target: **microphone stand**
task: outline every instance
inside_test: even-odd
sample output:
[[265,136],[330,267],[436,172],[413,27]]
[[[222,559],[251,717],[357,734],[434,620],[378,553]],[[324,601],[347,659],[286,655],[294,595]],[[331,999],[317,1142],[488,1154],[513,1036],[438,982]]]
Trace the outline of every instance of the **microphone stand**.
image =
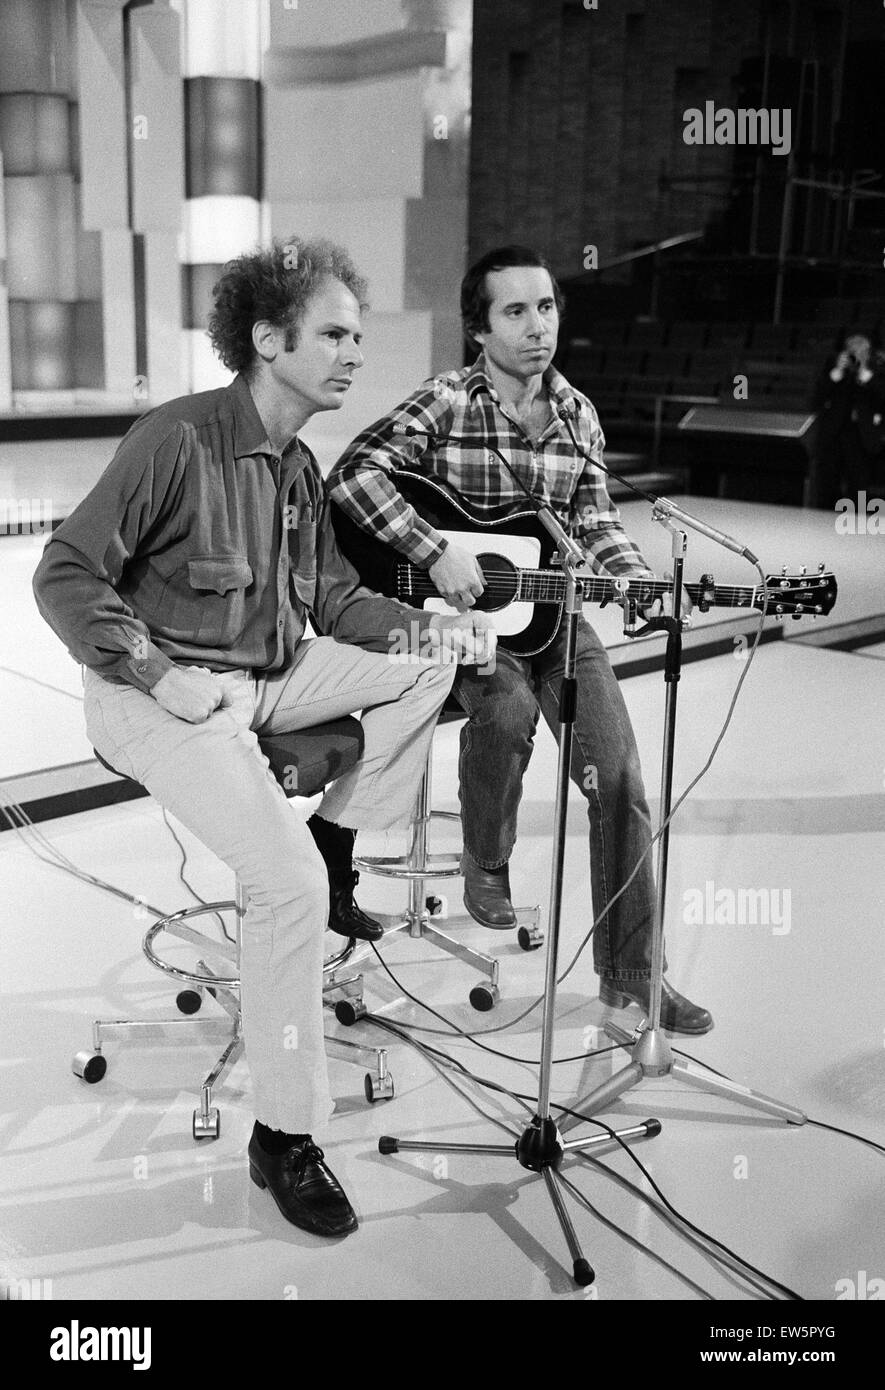
[[583,1253],[563,1199],[563,1184],[557,1172],[567,1154],[606,1151],[621,1141],[652,1137],[660,1133],[660,1122],[654,1119],[611,1133],[564,1141],[549,1108],[551,1083],[568,788],[576,702],[576,652],[577,622],[584,602],[580,571],[587,565],[583,551],[567,534],[549,508],[541,504],[521,484],[535,507],[539,520],[557,544],[566,580],[566,638],[565,671],[559,700],[559,750],[556,785],[553,854],[539,1071],[537,1112],[514,1145],[498,1145],[410,1141],[382,1135],[377,1146],[381,1155],[401,1152],[462,1153],[514,1157],[524,1169],[541,1174],[572,1259],[574,1281],[581,1287],[592,1283],[596,1275]]
[[[589,1115],[603,1109],[629,1089],[649,1077],[671,1075],[684,1082],[800,1126],[807,1118],[803,1111],[703,1069],[688,1060],[674,1056],[670,1043],[660,1026],[660,1016],[664,963],[664,920],[666,896],[678,686],[682,661],[682,621],[680,616],[683,568],[687,541],[686,533],[673,525],[674,518],[757,564],[758,560],[746,547],[664,498],[643,492],[639,493],[653,504],[652,518],[671,533],[673,568],[671,616],[650,619],[638,631],[632,624],[632,600],[626,599],[624,632],[631,637],[640,637],[655,629],[668,633],[664,670],[666,694],[661,783],[661,830],[658,842],[656,878],[656,898],[651,947],[649,1010],[647,1020],[632,1034],[610,1021],[605,1024],[606,1035],[625,1048],[634,1043],[630,1063],[577,1103],[575,1108]],[[560,412],[577,452],[584,454],[573,432],[568,412]],[[582,1121],[577,1117],[566,1117],[561,1126],[563,1133]],[[590,459],[603,473],[610,470]]]

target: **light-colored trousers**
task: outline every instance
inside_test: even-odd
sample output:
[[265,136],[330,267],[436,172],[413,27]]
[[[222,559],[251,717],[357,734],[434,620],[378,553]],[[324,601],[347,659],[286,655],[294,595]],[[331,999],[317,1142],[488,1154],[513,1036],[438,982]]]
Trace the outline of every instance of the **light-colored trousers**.
[[327,1075],[322,1013],[322,968],[329,899],[327,870],[309,831],[271,772],[256,737],[307,728],[361,709],[365,743],[362,760],[327,789],[317,813],[326,819],[353,828],[386,829],[408,818],[413,808],[437,717],[454,678],[457,667],[407,655],[378,654],[322,637],[301,642],[292,667],[263,679],[243,670],[220,674],[226,701],[204,723],[192,724],[165,711],[152,696],[131,686],[108,682],[87,668],[83,676],[87,733],[95,749],[119,772],[135,779],[235,872],[248,895],[249,906],[241,926],[241,997],[245,1050],[252,1080],[256,1118],[265,1125],[291,1133],[321,1134],[333,1107]]

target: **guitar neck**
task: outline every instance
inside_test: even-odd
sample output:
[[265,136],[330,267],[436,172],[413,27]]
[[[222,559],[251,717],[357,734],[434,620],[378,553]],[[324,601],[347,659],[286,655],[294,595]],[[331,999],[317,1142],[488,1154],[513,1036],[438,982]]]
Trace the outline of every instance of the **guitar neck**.
[[[665,580],[638,577],[615,579],[595,576],[582,580],[585,600],[601,604],[622,599],[625,593],[645,606],[671,592],[671,584]],[[565,577],[556,570],[519,570],[515,601],[522,602],[561,605],[565,599]],[[683,587],[695,604],[702,597],[705,604],[725,608],[755,606],[761,586],[715,585],[708,587],[695,583],[685,583]],[[398,568],[403,582],[401,597],[407,593],[417,598],[438,597],[438,591],[426,571],[404,562]],[[493,577],[489,582],[493,589],[495,582]]]

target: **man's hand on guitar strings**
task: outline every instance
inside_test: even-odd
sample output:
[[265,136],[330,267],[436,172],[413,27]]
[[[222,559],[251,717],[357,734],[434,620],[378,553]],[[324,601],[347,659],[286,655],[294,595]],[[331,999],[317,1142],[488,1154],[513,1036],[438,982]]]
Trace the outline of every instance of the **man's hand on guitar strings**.
[[485,584],[484,576],[476,559],[466,548],[454,545],[449,541],[444,552],[428,569],[428,574],[441,596],[461,613],[473,606],[476,599],[482,594]]
[[[649,605],[639,608],[640,615],[646,620],[664,615],[671,616],[672,612],[672,593],[667,593],[662,598],[657,598]],[[693,601],[684,585],[682,586],[680,598],[680,616],[684,626],[689,626],[691,622],[691,615],[694,605]],[[665,581],[672,583],[672,574],[667,572],[664,576]]]
[[429,623],[431,641],[435,641],[431,656],[446,661],[456,661],[463,665],[492,666],[497,644],[497,635],[492,619],[487,615],[478,611],[454,615],[434,614]]

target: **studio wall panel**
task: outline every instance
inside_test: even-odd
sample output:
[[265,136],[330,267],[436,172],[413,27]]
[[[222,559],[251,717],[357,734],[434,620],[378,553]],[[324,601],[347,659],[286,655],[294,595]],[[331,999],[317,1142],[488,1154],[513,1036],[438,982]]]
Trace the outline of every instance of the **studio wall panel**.
[[190,329],[184,335],[184,346],[187,358],[187,372],[191,390],[196,392],[215,389],[229,384],[233,377],[214,354],[210,341],[203,329]]
[[318,201],[353,198],[420,197],[423,192],[423,156],[424,136],[423,85],[420,72],[406,76],[349,86],[313,86],[302,90],[267,88],[265,92],[265,125],[266,195],[272,202],[301,200]]
[[269,41],[272,45],[323,46],[349,42],[402,29],[405,17],[401,0],[296,0],[277,0],[269,6]]
[[71,84],[69,62],[71,50],[68,28],[68,10],[65,0],[3,0],[0,4],[0,92],[68,92]]
[[[262,16],[266,0],[172,0],[172,6],[181,16],[183,31],[183,72],[189,77],[204,75],[246,77],[256,80],[260,77],[262,56]],[[285,6],[290,0],[274,0],[273,8]]]
[[213,305],[212,290],[224,269],[221,263],[182,265],[183,324],[185,329],[205,330]]
[[458,198],[409,200],[406,205],[406,307],[410,309],[432,308],[444,313],[457,310],[461,279],[466,267],[467,237],[467,198]]
[[260,207],[256,200],[246,197],[207,197],[188,200],[184,206],[184,222],[182,260],[191,264],[224,262],[254,247],[260,238],[261,226]]
[[182,84],[180,66],[180,28],[178,15],[170,9],[153,7],[132,10],[129,15],[132,136],[130,144],[132,175],[132,226],[134,231],[178,231],[184,194],[184,123]]
[[52,301],[21,301],[10,298],[10,328],[13,390],[62,390],[74,388],[74,380],[75,304]]
[[105,389],[114,394],[132,397],[136,376],[136,340],[133,255],[133,238],[128,229],[110,229],[100,232],[101,253],[103,344]]
[[77,280],[75,197],[73,176],[62,174],[14,176],[5,180],[6,218],[8,245],[8,283],[11,300],[74,300],[78,299]]
[[184,83],[187,139],[186,192],[188,197],[236,195],[257,198],[262,196],[260,121],[260,85],[250,79],[201,75]]
[[94,300],[83,300],[74,305],[74,384],[77,388],[90,389],[102,389],[105,384],[103,338],[102,304]]
[[4,183],[4,169],[2,149],[0,147],[0,411],[11,410],[12,398],[9,305],[7,282],[7,252]]
[[70,105],[67,97],[62,94],[19,92],[0,94],[0,147],[3,151],[7,176],[41,173],[67,172],[71,171],[69,120]]
[[126,108],[122,0],[115,6],[91,0],[79,0],[77,33],[78,47],[78,128],[81,170],[83,226],[91,229],[128,228],[128,130]]
[[178,236],[174,232],[155,232],[146,233],[144,241],[145,287],[145,326],[146,330],[148,393],[151,402],[156,403],[182,394],[187,384],[183,372],[181,277],[178,250]]
[[77,298],[83,300],[100,301],[102,293],[101,232],[85,230],[78,224],[76,234],[76,258]]

